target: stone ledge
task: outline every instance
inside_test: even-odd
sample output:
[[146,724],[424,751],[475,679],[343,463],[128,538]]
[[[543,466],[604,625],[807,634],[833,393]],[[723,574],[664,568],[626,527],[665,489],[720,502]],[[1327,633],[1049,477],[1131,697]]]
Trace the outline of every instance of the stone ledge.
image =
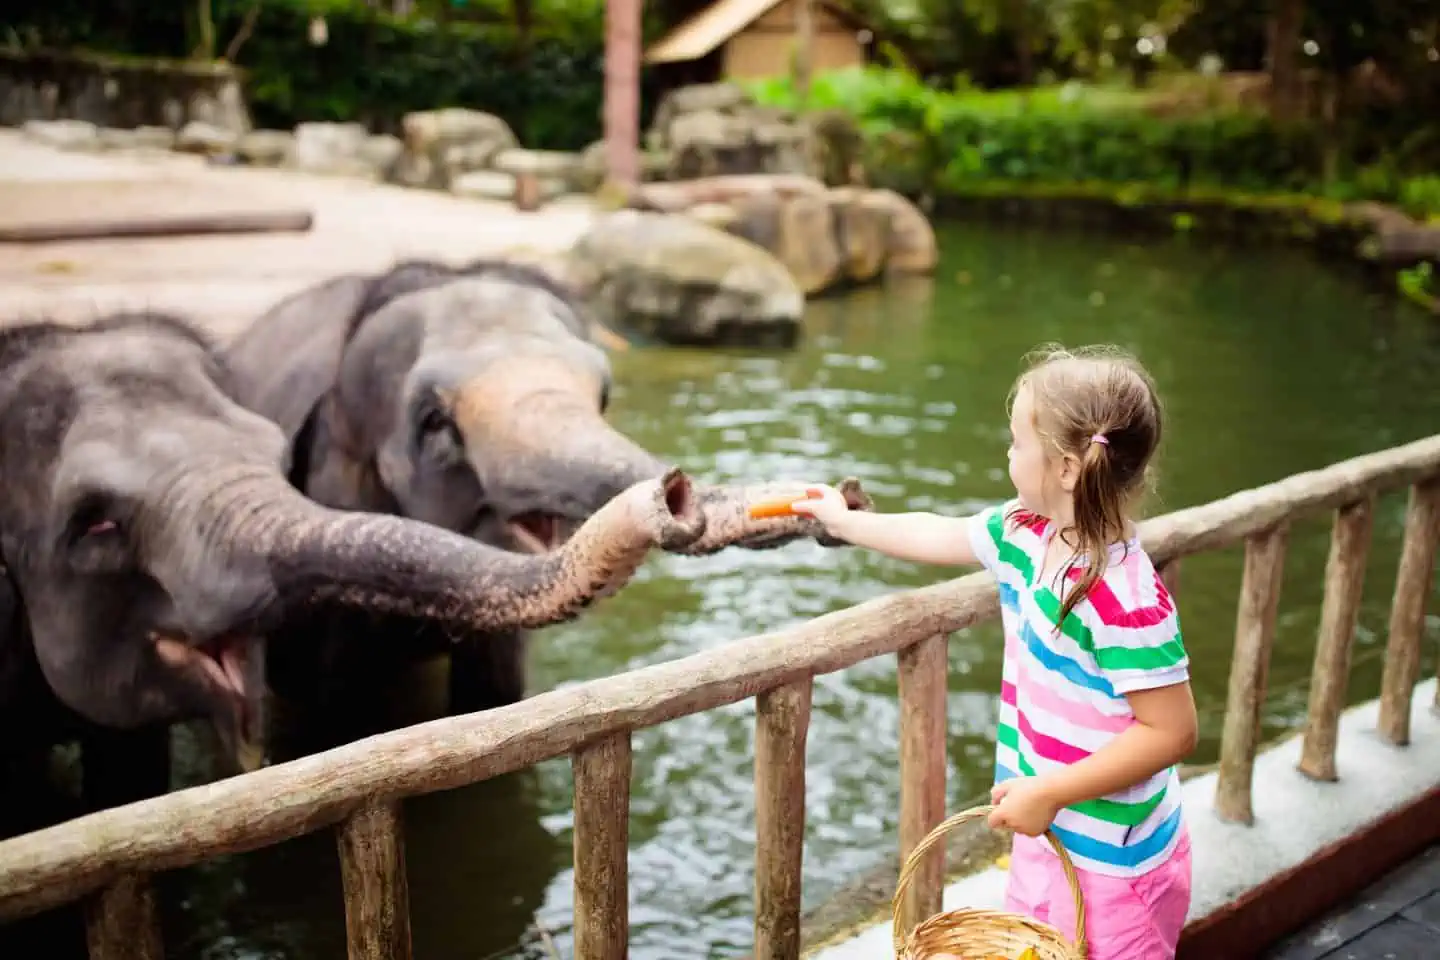
[[238,135],[250,129],[251,122],[243,93],[243,71],[226,63],[111,56],[82,51],[0,49],[0,124],[18,126],[35,120],[80,120],[101,127],[128,129],[140,127],[178,129],[189,124],[201,124]]
[[[1364,844],[1369,831],[1391,814],[1431,801],[1440,787],[1440,715],[1434,708],[1437,683],[1432,679],[1416,685],[1411,702],[1411,745],[1396,748],[1375,736],[1378,699],[1351,708],[1342,715],[1337,738],[1338,782],[1314,782],[1296,770],[1302,738],[1297,734],[1262,752],[1255,762],[1254,827],[1222,822],[1212,811],[1217,775],[1209,772],[1185,782],[1183,790],[1194,853],[1193,899],[1180,954],[1194,958],[1249,956],[1241,944],[1247,928],[1278,936],[1298,928],[1334,904],[1316,896],[1308,903],[1289,901],[1296,910],[1282,917],[1262,905],[1243,910],[1244,899],[1253,892],[1284,881],[1288,873],[1351,837]],[[968,906],[1003,909],[1006,872],[994,866],[945,887],[942,907],[947,910]],[[844,941],[806,951],[806,960],[870,960],[893,955],[888,917]],[[1426,821],[1430,836],[1416,829],[1408,838],[1419,849],[1440,838],[1439,818]],[[1369,878],[1360,874],[1347,877],[1345,886],[1358,890]],[[1391,845],[1388,860],[1404,861],[1404,849]],[[1243,856],[1226,856],[1227,841],[1231,850],[1243,849]],[[1384,868],[1386,863],[1367,864],[1365,870]]]

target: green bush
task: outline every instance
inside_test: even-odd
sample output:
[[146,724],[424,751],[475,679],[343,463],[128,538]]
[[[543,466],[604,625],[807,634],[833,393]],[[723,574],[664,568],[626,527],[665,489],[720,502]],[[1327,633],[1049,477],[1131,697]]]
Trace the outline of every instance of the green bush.
[[[287,128],[306,120],[359,121],[376,130],[394,132],[407,112],[453,106],[482,110],[503,117],[527,148],[579,149],[600,138],[602,129],[603,71],[603,6],[547,3],[527,46],[511,23],[509,0],[472,2],[470,12],[493,21],[437,23],[419,17],[395,18],[355,0],[261,0],[260,13],[234,61],[247,72],[247,92],[257,125]],[[101,54],[181,59],[196,51],[199,34],[194,5],[132,1],[109,4],[84,3],[80,0],[15,0],[13,17],[4,24],[12,40],[24,46],[91,50]],[[216,55],[221,57],[240,30],[255,0],[212,0]],[[325,16],[328,41],[317,48],[309,42],[309,22],[316,14]]]
[[[326,10],[328,42],[316,48],[308,40],[308,22],[317,5],[309,0],[271,1],[236,60],[248,73],[247,90],[257,124],[285,128],[305,120],[361,121],[376,130],[396,130],[405,112],[446,107],[466,107],[497,114],[509,124],[525,147],[578,150],[601,136],[604,45],[600,22],[533,30],[527,47],[510,24],[439,23],[398,19],[347,3]],[[239,10],[230,8],[219,36],[229,36],[238,26]]]
[[[1173,117],[1155,116],[1145,110],[1150,101],[1146,92],[1071,84],[1028,91],[980,91],[961,86],[948,90],[930,88],[903,71],[870,67],[817,75],[807,106],[814,108],[840,108],[853,114],[868,137],[883,139],[897,129],[921,137],[929,166],[931,186],[940,190],[980,181],[1147,183],[1177,189],[1204,185],[1256,192],[1303,192],[1319,190],[1322,169],[1320,135],[1310,126],[1279,127],[1260,114],[1219,112]],[[794,109],[799,106],[787,79],[777,79],[749,87],[758,101]]]
[[1400,186],[1398,200],[1401,207],[1411,216],[1420,220],[1440,219],[1440,176],[1426,176],[1405,180]]

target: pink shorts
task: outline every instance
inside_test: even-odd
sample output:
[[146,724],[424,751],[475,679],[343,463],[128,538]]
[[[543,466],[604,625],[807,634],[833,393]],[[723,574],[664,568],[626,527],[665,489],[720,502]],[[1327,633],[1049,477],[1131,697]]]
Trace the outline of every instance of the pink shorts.
[[[1084,904],[1088,960],[1173,960],[1190,904],[1192,867],[1189,835],[1182,824],[1180,840],[1172,856],[1164,864],[1139,877],[1115,877],[1077,869]],[[1006,911],[1028,915],[1054,926],[1069,940],[1075,937],[1075,913],[1072,893],[1059,860],[1040,839],[1016,834],[1013,842],[1006,894]]]

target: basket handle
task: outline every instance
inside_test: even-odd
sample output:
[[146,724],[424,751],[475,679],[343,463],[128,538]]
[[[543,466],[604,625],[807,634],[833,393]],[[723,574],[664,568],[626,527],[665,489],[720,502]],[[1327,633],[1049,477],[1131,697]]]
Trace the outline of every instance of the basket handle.
[[[901,869],[895,894],[892,899],[892,932],[896,956],[900,955],[904,942],[904,933],[901,929],[901,907],[912,880],[925,854],[940,842],[951,830],[973,820],[985,817],[994,809],[994,805],[979,805],[952,815],[941,822],[926,835],[908,856]],[[1069,854],[1054,832],[1047,828],[1045,833],[1060,860],[1073,897],[1076,922],[1074,944],[1082,955],[1086,954],[1084,904],[1078,876]]]

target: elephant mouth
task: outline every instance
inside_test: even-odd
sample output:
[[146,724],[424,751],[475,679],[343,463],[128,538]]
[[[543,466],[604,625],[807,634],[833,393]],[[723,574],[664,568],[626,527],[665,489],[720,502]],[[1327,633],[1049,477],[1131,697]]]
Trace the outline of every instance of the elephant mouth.
[[149,637],[159,658],[178,672],[198,677],[228,706],[231,716],[218,725],[226,746],[234,754],[242,769],[252,769],[259,766],[263,748],[263,720],[259,711],[260,691],[253,690],[251,662],[257,642],[256,638],[242,634],[227,634],[196,645],[182,636],[151,631]]
[[557,514],[537,511],[530,511],[511,517],[505,524],[512,539],[523,553],[542,554],[558,549],[574,531],[576,524],[567,518]]

